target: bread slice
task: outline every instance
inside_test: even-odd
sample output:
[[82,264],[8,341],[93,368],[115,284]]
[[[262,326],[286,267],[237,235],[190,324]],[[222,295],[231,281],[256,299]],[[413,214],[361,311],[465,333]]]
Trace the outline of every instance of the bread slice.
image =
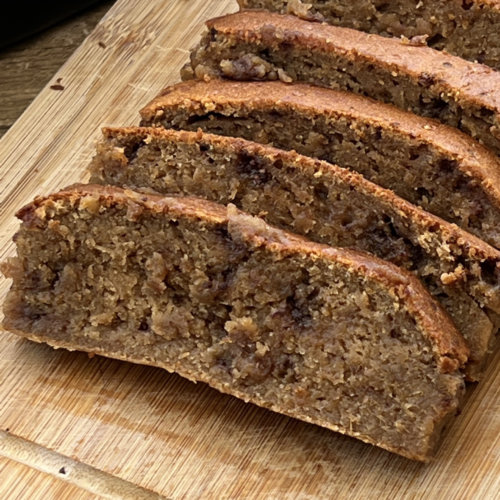
[[281,80],[285,82],[301,81],[335,89],[347,90],[389,103],[423,116],[436,118],[444,123],[458,128],[482,142],[496,154],[500,156],[500,73],[486,66],[470,62],[424,46],[411,46],[400,41],[349,29],[309,22],[295,17],[260,11],[246,11],[207,21],[208,29],[197,48],[192,50],[190,66],[183,71],[183,79],[195,77],[199,79],[218,77],[240,80]]
[[182,132],[153,128],[104,129],[105,139],[92,163],[92,182],[151,189],[163,193],[197,196],[224,204],[233,203],[239,208],[254,215],[262,216],[268,223],[297,233],[317,242],[335,246],[350,247],[369,252],[414,272],[448,311],[469,344],[471,352],[467,373],[470,379],[477,380],[490,345],[498,328],[495,317],[500,313],[500,252],[471,235],[422,210],[348,170],[317,160],[239,139],[192,132]]
[[438,0],[430,2],[423,1],[419,2],[404,0],[379,1],[369,0],[237,0],[242,8],[265,9],[286,14],[293,14],[308,20],[325,21],[333,25],[351,28],[390,37],[407,37],[408,43],[427,44],[435,49],[442,50],[469,60],[484,63],[500,71],[500,39],[499,35],[500,17],[500,2],[493,0],[472,0],[462,1]]
[[267,226],[263,221],[200,199],[150,196],[108,187],[78,186],[36,201],[18,212],[22,225],[15,238],[18,256],[5,268],[14,281],[5,305],[4,327],[22,336],[58,347],[87,351],[119,359],[158,366],[272,410],[335,430],[417,460],[428,459],[445,418],[456,411],[464,380],[458,370],[468,351],[451,323],[414,276],[370,255],[346,249],[333,249]]
[[352,93],[327,89],[301,84],[288,85],[281,82],[237,82],[225,80],[189,81],[167,88],[141,111],[142,125],[191,130],[201,129],[218,134],[241,137],[319,158],[357,171],[375,183],[392,190],[402,197],[480,237],[500,249],[500,159],[458,130]]

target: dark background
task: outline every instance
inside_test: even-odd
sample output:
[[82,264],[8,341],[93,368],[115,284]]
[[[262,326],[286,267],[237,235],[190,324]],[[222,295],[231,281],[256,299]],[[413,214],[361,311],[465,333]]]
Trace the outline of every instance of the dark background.
[[8,16],[6,10],[0,19],[0,137],[5,133],[46,84],[52,80],[53,76],[96,25],[113,4],[112,0],[93,0],[28,2],[24,0],[14,0],[9,6],[8,11],[16,13]]

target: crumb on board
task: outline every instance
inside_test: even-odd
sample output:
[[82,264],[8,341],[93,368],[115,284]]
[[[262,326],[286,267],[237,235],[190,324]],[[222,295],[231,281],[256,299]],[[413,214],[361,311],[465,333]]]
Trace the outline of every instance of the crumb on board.
[[50,86],[50,89],[60,91],[64,90],[66,88],[61,84],[62,78],[60,77],[56,79],[56,83]]

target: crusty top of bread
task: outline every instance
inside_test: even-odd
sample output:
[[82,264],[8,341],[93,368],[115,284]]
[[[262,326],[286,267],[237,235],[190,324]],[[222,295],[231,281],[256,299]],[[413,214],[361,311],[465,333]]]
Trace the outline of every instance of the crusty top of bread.
[[309,22],[293,16],[255,10],[249,10],[212,19],[206,22],[207,27],[230,36],[234,33],[245,42],[290,43],[296,46],[326,52],[340,52],[353,59],[372,61],[376,60],[378,65],[382,65],[395,72],[403,71],[415,79],[425,80],[425,85],[434,87],[454,96],[460,96],[461,100],[492,111],[500,116],[500,73],[485,65],[471,62],[425,46],[415,46],[394,38],[388,38],[347,28]]
[[500,206],[500,159],[479,143],[457,129],[430,118],[425,118],[402,110],[394,106],[349,92],[335,90],[299,83],[291,85],[280,82],[243,82],[227,80],[217,80],[203,81],[191,80],[168,87],[140,111],[143,120],[147,123],[154,123],[157,116],[161,117],[163,107],[183,108],[199,113],[217,112],[227,108],[255,110],[276,109],[297,109],[302,113],[313,117],[318,115],[335,116],[343,115],[355,121],[368,122],[416,139],[450,155],[454,155],[459,162],[459,168],[479,180],[484,190]]
[[368,279],[378,282],[387,287],[396,299],[403,301],[411,314],[422,323],[422,330],[433,346],[435,356],[440,370],[446,373],[455,371],[467,361],[468,349],[463,338],[457,331],[452,322],[440,307],[431,297],[423,285],[410,273],[382,260],[365,253],[345,248],[334,248],[312,242],[299,236],[271,227],[258,218],[247,215],[233,207],[227,208],[211,202],[195,198],[167,197],[141,193],[108,186],[76,184],[47,197],[38,197],[31,203],[19,210],[16,215],[29,227],[38,227],[51,217],[51,213],[68,203],[78,209],[97,213],[100,207],[125,206],[131,219],[144,215],[167,214],[173,218],[179,217],[196,219],[217,225],[227,225],[232,238],[241,239],[254,248],[265,246],[275,253],[283,256],[300,254],[329,261],[347,269],[361,280]]

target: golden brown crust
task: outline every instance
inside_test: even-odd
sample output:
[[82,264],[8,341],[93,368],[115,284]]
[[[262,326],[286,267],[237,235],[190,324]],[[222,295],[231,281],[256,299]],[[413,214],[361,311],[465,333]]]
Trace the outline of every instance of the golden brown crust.
[[70,200],[71,204],[76,204],[85,196],[98,197],[99,202],[107,206],[118,203],[123,203],[131,206],[135,204],[154,213],[178,214],[196,219],[209,221],[213,223],[222,223],[226,221],[226,210],[222,206],[215,203],[197,198],[183,197],[184,198],[164,197],[157,195],[140,193],[130,190],[126,190],[116,187],[77,183],[47,197],[36,197],[33,202],[26,205],[17,211],[16,217],[29,225],[36,224],[37,219],[43,219],[47,207],[57,205],[58,200]]
[[354,60],[376,61],[377,65],[386,66],[390,71],[403,72],[416,79],[421,78],[423,74],[431,78],[434,86],[444,93],[460,96],[460,100],[491,110],[498,116],[500,112],[500,74],[487,66],[467,61],[458,57],[423,46],[406,45],[400,40],[382,37],[350,29],[309,22],[293,16],[283,15],[261,11],[246,11],[224,16],[207,21],[207,27],[229,35],[236,34],[244,40],[250,42],[259,42],[264,38],[263,29],[271,25],[280,32],[275,36],[281,42],[297,44],[302,47],[325,52],[337,51]]
[[[422,324],[422,330],[432,344],[438,365],[443,373],[454,372],[466,363],[469,351],[463,338],[447,315],[432,298],[417,278],[410,273],[388,262],[362,252],[344,248],[334,248],[310,241],[302,237],[271,227],[260,219],[249,216],[231,206],[228,210],[222,206],[212,202],[195,198],[167,197],[141,193],[108,186],[76,184],[48,197],[38,197],[15,214],[26,224],[37,226],[39,221],[45,219],[48,209],[55,208],[60,200],[70,200],[71,204],[77,205],[83,199],[86,204],[94,200],[106,206],[121,204],[132,208],[133,212],[145,210],[155,213],[166,213],[173,216],[201,219],[209,223],[228,225],[231,234],[241,237],[253,247],[265,246],[281,255],[298,254],[307,255],[320,259],[325,259],[338,264],[364,279],[374,280],[384,285],[399,299],[405,303],[409,312]],[[183,131],[184,136],[196,141],[196,134]],[[153,133],[169,133],[158,130]],[[279,154],[288,154],[277,150]]]
[[417,140],[451,156],[457,160],[457,167],[478,180],[488,198],[496,205],[500,207],[500,159],[467,135],[452,127],[443,124],[435,120],[418,116],[390,105],[348,92],[333,90],[300,83],[289,85],[279,82],[242,82],[223,80],[211,80],[207,82],[192,80],[168,87],[140,111],[142,119],[147,123],[153,123],[156,116],[161,116],[163,108],[179,108],[202,113],[219,112],[225,109],[261,110],[272,109],[279,110],[296,109],[302,114],[313,117],[318,115],[346,117],[354,122],[369,123],[387,130],[393,130],[402,135]]

